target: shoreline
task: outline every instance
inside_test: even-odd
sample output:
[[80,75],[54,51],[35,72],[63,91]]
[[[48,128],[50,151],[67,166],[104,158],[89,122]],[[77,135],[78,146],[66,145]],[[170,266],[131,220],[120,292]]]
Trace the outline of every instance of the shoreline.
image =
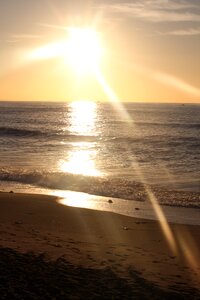
[[99,270],[108,268],[120,277],[125,278],[130,282],[131,278],[129,270],[133,270],[152,285],[168,291],[174,291],[183,295],[192,289],[199,291],[200,277],[200,227],[195,225],[170,224],[169,228],[176,247],[172,249],[169,234],[164,235],[161,225],[156,221],[134,218],[113,213],[66,206],[59,203],[60,199],[52,196],[8,193],[0,192],[0,227],[1,235],[0,246],[4,248],[10,248],[20,253],[26,253],[30,251],[36,254],[44,253],[49,259],[54,261],[61,257],[74,266]]
[[[151,194],[155,197],[160,205],[175,207],[191,208],[200,209],[200,191],[190,190],[183,190],[177,189],[171,185],[161,186],[154,184],[148,184],[142,183],[136,180],[118,178],[114,176],[104,177],[86,176],[78,174],[66,174],[48,173],[44,176],[40,173],[22,174],[22,181],[19,181],[5,180],[0,181],[0,190],[2,189],[8,191],[13,189],[14,191],[25,192],[28,188],[31,192],[44,190],[44,193],[52,194],[55,191],[60,191],[60,193],[67,191],[70,191],[89,194],[98,197],[102,197],[121,199],[129,201],[148,202]],[[9,176],[7,173],[5,179]],[[10,179],[14,176],[13,174]]]
[[[159,220],[160,217],[155,208],[155,204],[157,207],[157,201],[156,196],[153,202],[149,200],[144,201],[138,200],[133,200],[118,198],[97,195],[91,194],[84,192],[79,192],[71,190],[55,190],[28,185],[12,185],[4,190],[0,190],[0,193],[9,193],[9,192],[32,195],[46,195],[55,197],[60,198],[61,204],[69,206],[90,209],[100,211],[106,211],[130,217],[151,220]],[[200,208],[198,207],[167,205],[158,203],[159,209],[167,222],[172,223],[191,225],[200,225]]]

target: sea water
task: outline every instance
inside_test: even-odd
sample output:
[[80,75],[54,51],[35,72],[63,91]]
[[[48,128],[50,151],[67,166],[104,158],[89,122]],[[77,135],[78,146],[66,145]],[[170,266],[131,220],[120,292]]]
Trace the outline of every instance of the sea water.
[[14,182],[24,187],[25,191],[34,187],[49,188],[53,190],[73,190],[97,195],[127,199],[144,200],[148,197],[149,188],[162,204],[200,207],[200,105],[126,103],[118,105],[107,103],[98,103],[86,101],[67,103],[9,102],[0,102],[0,189],[4,190]]

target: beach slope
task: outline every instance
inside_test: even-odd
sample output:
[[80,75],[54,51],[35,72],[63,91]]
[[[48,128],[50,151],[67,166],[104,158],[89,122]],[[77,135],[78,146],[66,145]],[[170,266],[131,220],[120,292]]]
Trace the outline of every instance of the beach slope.
[[165,234],[159,222],[133,218],[112,213],[85,209],[68,207],[60,203],[59,199],[52,196],[7,193],[0,193],[0,232],[1,282],[3,282],[0,292],[4,299],[55,299],[106,299],[145,299],[172,299],[174,295],[179,299],[198,299],[200,295],[199,287],[200,283],[200,226],[170,224],[170,230],[175,246],[172,250],[169,241],[169,236]]

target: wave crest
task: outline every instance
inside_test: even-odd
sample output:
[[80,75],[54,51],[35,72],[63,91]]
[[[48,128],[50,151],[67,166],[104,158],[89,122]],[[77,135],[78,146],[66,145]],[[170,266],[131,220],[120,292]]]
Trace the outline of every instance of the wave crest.
[[30,137],[35,137],[39,138],[39,137],[51,139],[58,139],[67,138],[70,140],[95,140],[96,138],[95,136],[81,135],[83,136],[73,134],[69,134],[69,131],[65,130],[55,131],[46,131],[36,130],[26,129],[7,127],[0,127],[0,136],[12,136],[25,138]]

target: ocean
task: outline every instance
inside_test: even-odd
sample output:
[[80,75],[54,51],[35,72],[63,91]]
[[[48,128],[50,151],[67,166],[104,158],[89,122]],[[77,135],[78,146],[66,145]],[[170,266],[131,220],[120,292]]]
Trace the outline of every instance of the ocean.
[[91,194],[122,199],[145,201],[148,197],[147,190],[151,189],[161,204],[200,208],[200,105],[123,103],[119,105],[108,103],[99,103],[84,101],[67,103],[9,102],[0,102],[0,190],[7,190],[12,187],[24,189],[24,191],[40,188],[55,190],[68,190],[84,192]]

